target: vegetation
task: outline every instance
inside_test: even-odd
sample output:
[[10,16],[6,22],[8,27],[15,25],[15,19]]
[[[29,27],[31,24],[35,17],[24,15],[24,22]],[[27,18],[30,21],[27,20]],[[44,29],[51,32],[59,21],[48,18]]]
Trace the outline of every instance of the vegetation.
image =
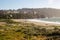
[[60,17],[60,9],[56,9],[48,8],[32,8],[34,9],[30,8],[32,9],[28,8],[21,8],[23,9],[11,10],[0,10],[0,18],[3,19],[26,19],[39,18],[44,18],[49,17],[47,18],[56,17]]
[[[3,25],[0,25],[0,40],[47,40],[48,39],[48,37],[52,37],[52,39],[57,39],[57,38],[60,38],[60,29],[55,26],[51,26],[54,27],[54,29],[50,29],[50,30],[49,29],[43,28],[43,26],[39,26],[32,23],[20,22],[19,23],[18,22],[14,22],[14,21],[12,22],[12,20],[8,20],[6,21],[6,19],[2,21],[7,23]],[[8,21],[8,22],[7,21]],[[54,35],[53,35],[54,34]],[[53,36],[54,36],[54,37]],[[56,37],[57,36],[57,37]]]

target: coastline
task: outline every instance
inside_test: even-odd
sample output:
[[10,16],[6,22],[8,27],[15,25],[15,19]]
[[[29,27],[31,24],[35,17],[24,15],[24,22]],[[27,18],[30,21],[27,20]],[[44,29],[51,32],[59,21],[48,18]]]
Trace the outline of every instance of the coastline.
[[27,21],[38,22],[48,23],[52,24],[50,23],[55,24],[60,24],[60,22],[56,22],[46,21],[35,19],[27,19]]
[[46,26],[60,26],[60,23],[58,22],[54,22],[46,21],[35,19],[11,19],[17,22],[22,22],[33,23],[37,25]]

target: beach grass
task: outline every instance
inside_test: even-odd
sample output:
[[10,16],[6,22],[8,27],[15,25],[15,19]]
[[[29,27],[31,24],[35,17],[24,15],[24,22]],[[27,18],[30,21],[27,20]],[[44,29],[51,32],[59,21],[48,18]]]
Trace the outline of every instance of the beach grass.
[[[4,20],[0,22],[6,22],[6,24],[0,25],[0,40],[46,40],[48,38],[46,37],[50,37],[47,35],[51,35],[54,36],[51,34],[56,33],[58,32],[60,35],[60,29],[56,27],[59,27],[57,26],[45,26],[41,25],[43,26],[39,25],[35,25],[34,23],[24,22],[16,22],[9,19],[5,20],[7,19]],[[45,29],[48,27],[54,27],[54,29]]]

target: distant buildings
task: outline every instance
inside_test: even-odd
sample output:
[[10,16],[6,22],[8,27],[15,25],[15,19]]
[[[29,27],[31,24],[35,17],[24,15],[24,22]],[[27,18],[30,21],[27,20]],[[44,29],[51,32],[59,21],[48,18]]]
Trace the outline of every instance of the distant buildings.
[[8,10],[7,13],[19,13],[19,11],[15,10]]

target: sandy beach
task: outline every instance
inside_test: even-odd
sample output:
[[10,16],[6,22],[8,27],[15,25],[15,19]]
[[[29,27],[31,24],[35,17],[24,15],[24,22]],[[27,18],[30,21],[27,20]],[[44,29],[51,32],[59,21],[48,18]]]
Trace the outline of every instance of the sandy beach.
[[17,22],[24,22],[33,23],[37,25],[46,26],[60,26],[60,23],[58,22],[53,22],[45,21],[34,19],[11,19]]

